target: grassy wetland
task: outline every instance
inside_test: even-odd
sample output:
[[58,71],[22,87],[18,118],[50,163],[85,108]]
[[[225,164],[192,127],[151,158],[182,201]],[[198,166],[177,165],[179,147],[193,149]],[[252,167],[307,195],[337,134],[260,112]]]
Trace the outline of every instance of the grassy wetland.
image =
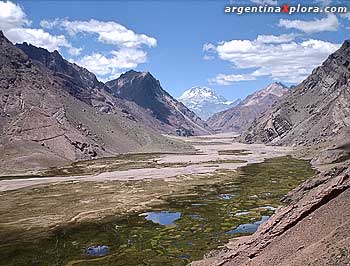
[[[165,179],[109,180],[98,182],[75,180],[0,192],[0,265],[73,265],[77,266],[94,265],[102,266],[107,265],[186,265],[190,262],[201,258],[210,251],[223,246],[229,239],[253,232],[262,220],[273,214],[275,209],[281,205],[280,198],[303,181],[314,174],[309,162],[295,159],[288,156],[267,159],[263,162],[249,164],[237,169],[227,169],[217,168],[210,172],[187,174]],[[85,251],[89,246],[108,245],[109,251],[106,256],[88,256]],[[226,153],[239,155],[228,159],[237,161],[249,156],[245,150],[239,152],[232,149],[223,149]],[[229,160],[225,157],[219,160]]]

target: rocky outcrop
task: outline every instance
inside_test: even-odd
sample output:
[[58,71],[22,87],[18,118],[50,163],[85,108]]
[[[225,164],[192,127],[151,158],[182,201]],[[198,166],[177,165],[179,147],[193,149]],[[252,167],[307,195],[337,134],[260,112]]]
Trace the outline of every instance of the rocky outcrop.
[[110,81],[106,83],[112,93],[116,96],[133,102],[145,109],[150,111],[151,116],[164,126],[161,130],[165,133],[174,134],[180,130],[186,130],[187,132],[191,132],[195,135],[211,134],[213,132],[210,127],[193,112],[188,109],[185,105],[175,99],[161,87],[160,82],[153,77],[149,72],[139,72],[131,70],[121,75],[118,79]]
[[287,87],[280,83],[275,82],[271,84],[265,88],[250,95],[245,99],[237,105],[229,109],[215,114],[208,119],[208,124],[214,129],[218,132],[238,132],[240,133],[249,127],[255,118],[259,117],[260,115],[270,107],[277,101],[288,91]]
[[341,142],[350,132],[350,41],[345,41],[341,48],[333,54],[319,67],[315,69],[309,77],[297,86],[291,89],[287,95],[272,108],[271,108],[260,117],[255,120],[247,131],[243,133],[242,140],[249,143],[257,142],[304,146],[310,146],[323,143],[331,142]]
[[346,207],[350,202],[350,177],[349,162],[328,172],[319,174],[302,184],[282,199],[289,205],[278,209],[276,214],[271,217],[267,222],[260,226],[257,232],[253,235],[236,239],[229,244],[227,250],[201,261],[192,263],[195,266],[199,265],[203,266],[242,265],[256,266],[263,265],[348,265],[350,258],[349,254],[350,234],[348,228],[350,224],[350,210]]

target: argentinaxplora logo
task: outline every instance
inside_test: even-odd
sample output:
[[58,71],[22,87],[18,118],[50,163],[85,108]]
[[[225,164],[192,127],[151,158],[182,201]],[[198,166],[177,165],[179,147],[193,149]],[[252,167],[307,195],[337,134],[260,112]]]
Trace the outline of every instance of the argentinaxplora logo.
[[291,15],[297,13],[320,13],[333,14],[337,13],[344,14],[348,12],[348,7],[344,6],[323,6],[325,7],[317,6],[305,6],[301,4],[294,5],[284,4],[280,6],[271,5],[249,6],[225,6],[225,13],[237,14],[239,15],[253,13],[283,13]]

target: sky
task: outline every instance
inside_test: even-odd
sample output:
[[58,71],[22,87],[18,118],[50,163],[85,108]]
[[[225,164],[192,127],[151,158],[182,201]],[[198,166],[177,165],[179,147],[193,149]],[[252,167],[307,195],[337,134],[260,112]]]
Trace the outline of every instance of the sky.
[[116,78],[122,73],[131,69],[151,72],[156,79],[160,80],[162,87],[175,97],[179,97],[185,90],[195,86],[204,86],[212,88],[229,100],[243,98],[275,81],[290,85],[298,84],[311,73],[312,69],[321,64],[330,54],[338,49],[344,40],[349,38],[350,15],[337,13],[297,13],[291,14],[251,13],[241,14],[224,12],[227,6],[281,6],[285,4],[293,5],[297,4],[322,7],[327,6],[346,6],[350,9],[350,0],[284,0],[231,0],[133,1],[111,0],[63,1],[13,0],[15,1],[0,1],[0,28],[13,43],[21,43],[25,41],[52,51],[57,49],[65,59],[83,66],[97,75],[98,79],[105,81]]

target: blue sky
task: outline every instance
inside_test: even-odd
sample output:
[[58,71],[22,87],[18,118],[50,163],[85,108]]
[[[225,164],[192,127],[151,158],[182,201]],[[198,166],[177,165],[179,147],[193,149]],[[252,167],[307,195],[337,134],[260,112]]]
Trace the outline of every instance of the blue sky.
[[[24,1],[0,2],[0,26],[13,43],[26,41],[51,50],[58,49],[65,58],[82,65],[92,71],[102,80],[108,80],[131,68],[142,71],[150,71],[173,96],[179,97],[183,91],[193,86],[204,86],[211,87],[230,100],[244,97],[276,80],[290,85],[297,83],[303,79],[347,38],[350,24],[349,15],[331,14],[247,14],[241,15],[224,13],[225,6],[256,5],[261,4],[264,0],[197,1],[35,1]],[[345,5],[347,1],[323,0],[296,1],[290,0],[289,4],[299,3],[318,6],[329,5]],[[274,4],[273,0],[265,0],[268,3]]]

